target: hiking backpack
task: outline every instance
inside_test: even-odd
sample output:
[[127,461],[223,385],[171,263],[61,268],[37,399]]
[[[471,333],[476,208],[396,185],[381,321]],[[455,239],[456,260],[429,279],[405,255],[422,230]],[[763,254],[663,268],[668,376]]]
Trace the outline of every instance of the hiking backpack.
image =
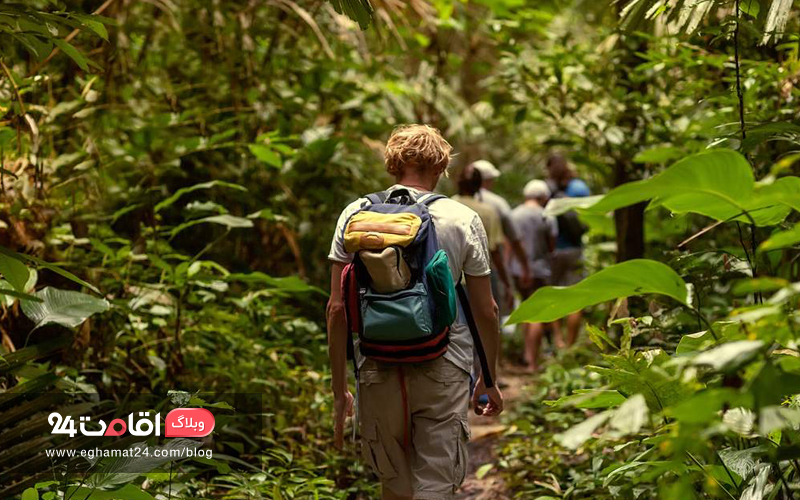
[[[588,231],[588,227],[581,222],[575,209],[556,216],[556,218],[559,236],[565,240],[571,247],[580,247],[583,245],[582,240],[582,236]],[[567,197],[566,193],[559,185],[552,181],[548,181],[548,186],[551,190],[551,198],[563,198]]]
[[485,354],[462,286],[453,282],[447,253],[439,247],[435,226],[428,209],[431,204],[446,196],[427,192],[417,198],[407,188],[369,194],[360,208],[349,217],[342,230],[345,250],[355,255],[353,262],[344,268],[342,284],[349,335],[348,355],[353,358],[353,336],[358,335],[360,352],[367,357],[381,362],[412,363],[436,359],[448,351],[450,326],[457,320],[459,301],[479,356],[486,387],[493,386]]

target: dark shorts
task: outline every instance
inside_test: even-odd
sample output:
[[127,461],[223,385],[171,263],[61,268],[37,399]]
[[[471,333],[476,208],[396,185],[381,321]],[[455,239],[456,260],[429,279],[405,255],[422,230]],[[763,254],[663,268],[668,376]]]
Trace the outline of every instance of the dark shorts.
[[584,266],[582,248],[568,248],[564,249],[556,249],[552,257],[552,284],[556,286],[570,286],[576,284],[584,278]]

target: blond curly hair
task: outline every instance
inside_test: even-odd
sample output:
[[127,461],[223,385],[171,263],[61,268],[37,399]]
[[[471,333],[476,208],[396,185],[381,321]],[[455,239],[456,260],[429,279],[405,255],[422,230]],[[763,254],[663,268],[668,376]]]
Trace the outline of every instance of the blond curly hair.
[[416,169],[432,169],[438,174],[446,171],[449,164],[452,150],[451,145],[444,139],[439,130],[427,125],[411,124],[400,126],[394,129],[386,145],[384,154],[386,170],[390,174],[396,177],[401,176],[407,168]]

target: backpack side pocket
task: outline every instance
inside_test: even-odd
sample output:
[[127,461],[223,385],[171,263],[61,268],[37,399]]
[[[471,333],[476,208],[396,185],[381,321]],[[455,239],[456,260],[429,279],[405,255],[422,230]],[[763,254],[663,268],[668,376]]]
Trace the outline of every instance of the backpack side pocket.
[[437,333],[452,325],[457,316],[457,304],[456,291],[449,264],[448,254],[440,248],[434,255],[425,268],[426,280],[428,284],[429,293],[432,295],[436,310],[434,321],[434,328]]

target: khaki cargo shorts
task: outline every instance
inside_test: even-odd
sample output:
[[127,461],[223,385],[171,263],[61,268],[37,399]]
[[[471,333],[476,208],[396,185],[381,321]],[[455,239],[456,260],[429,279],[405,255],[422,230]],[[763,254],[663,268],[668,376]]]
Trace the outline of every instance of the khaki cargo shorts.
[[[412,497],[416,500],[450,500],[465,478],[467,470],[467,447],[469,432],[467,417],[469,393],[469,374],[441,356],[436,360],[413,364],[390,364],[366,360],[360,370],[359,411],[363,457],[380,479],[383,486],[397,495]],[[408,407],[404,408],[400,379],[401,369],[405,382]]]

